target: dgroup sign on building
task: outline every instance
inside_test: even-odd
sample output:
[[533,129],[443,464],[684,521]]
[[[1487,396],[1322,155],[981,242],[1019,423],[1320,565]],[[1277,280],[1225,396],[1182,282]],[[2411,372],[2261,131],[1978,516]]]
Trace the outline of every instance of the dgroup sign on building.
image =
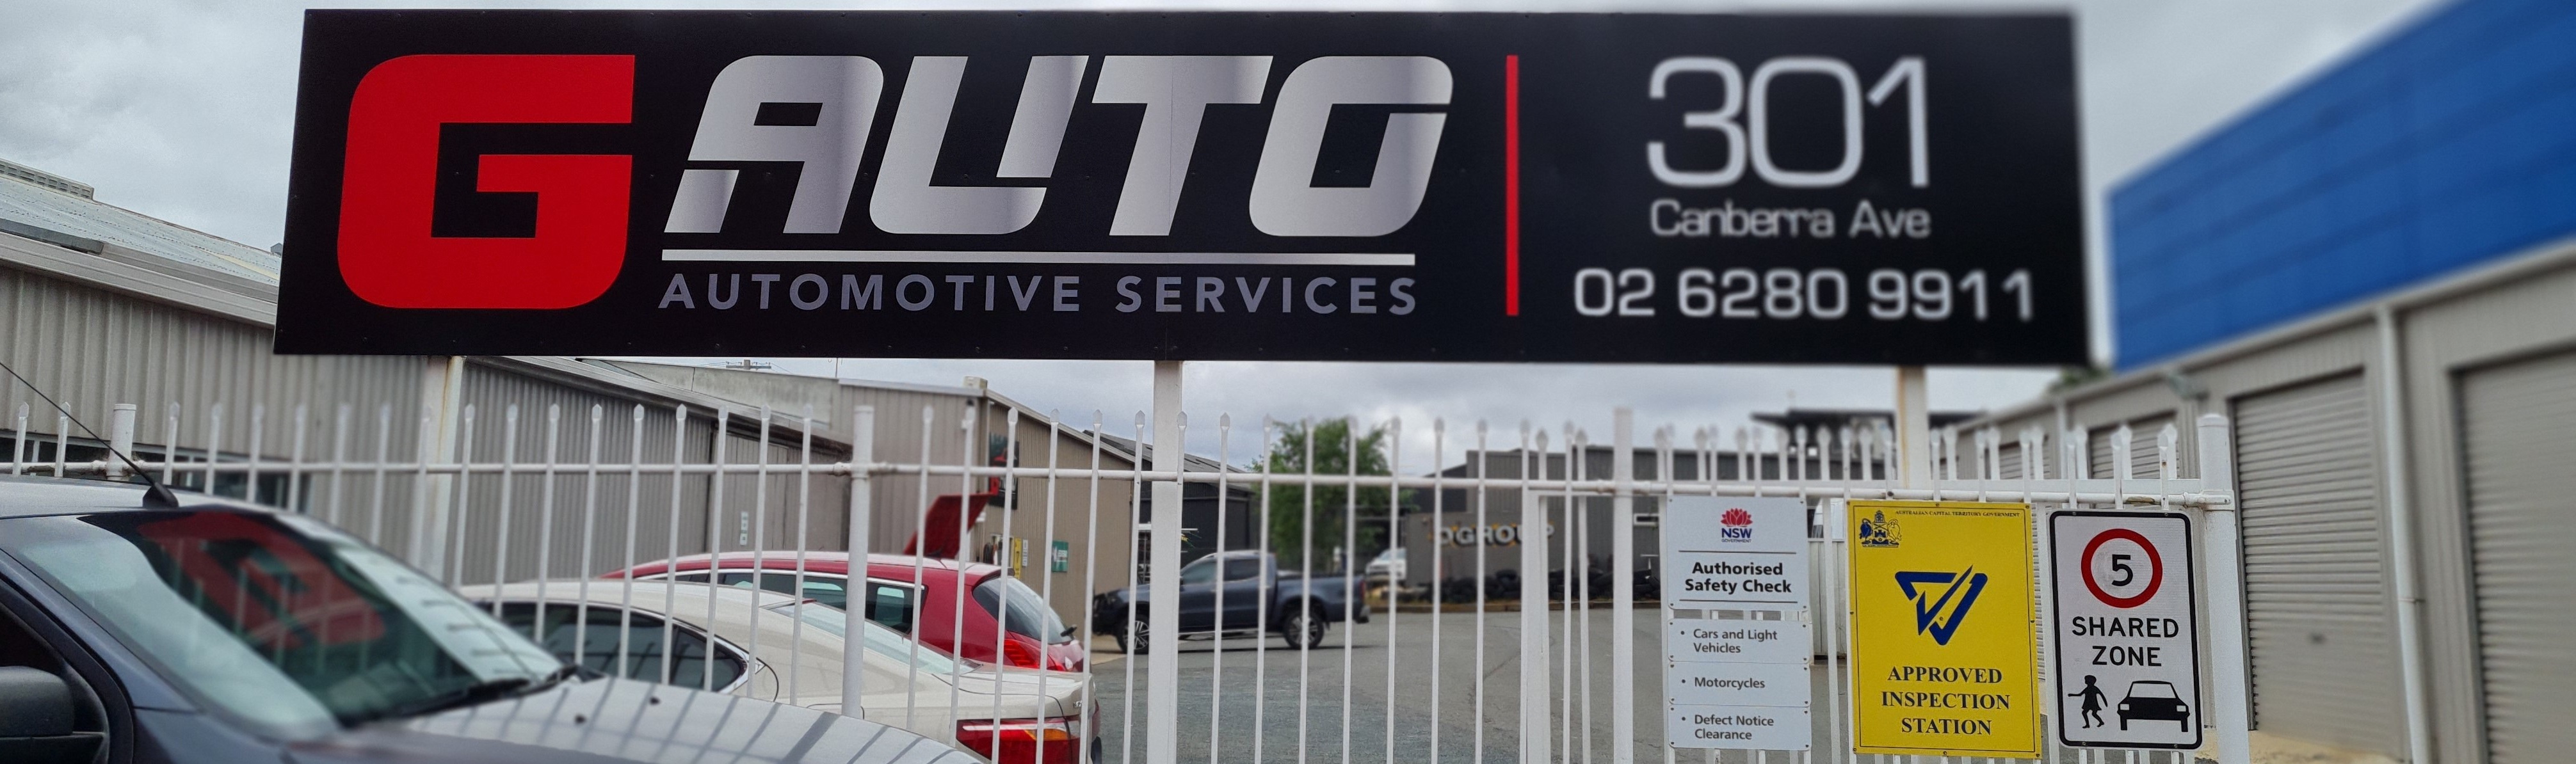
[[752,355],[1060,358],[2041,364],[2082,362],[2086,334],[2070,21],[2063,16],[1911,17],[1549,14],[873,13],[316,11],[306,19],[277,348],[299,353]]

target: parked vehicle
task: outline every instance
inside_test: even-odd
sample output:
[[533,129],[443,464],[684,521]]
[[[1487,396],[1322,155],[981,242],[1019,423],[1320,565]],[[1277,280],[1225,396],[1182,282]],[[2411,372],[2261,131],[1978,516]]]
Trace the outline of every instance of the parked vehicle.
[[[843,611],[785,594],[702,583],[558,581],[462,587],[459,594],[493,611],[513,630],[533,636],[557,658],[590,671],[626,679],[672,684],[844,713],[841,692],[846,623]],[[991,664],[960,660],[873,622],[865,622],[863,697],[859,715],[957,745],[1006,764],[1044,760],[1076,764],[1078,739],[1098,736],[1079,733],[1086,716],[1088,677],[1077,673],[1001,669]]]
[[699,760],[973,762],[977,759],[876,722],[748,698],[614,679],[585,681],[542,648],[398,560],[313,519],[193,494],[147,505],[144,489],[128,484],[0,476],[0,760],[14,764],[251,764],[357,762],[594,762]]
[[[957,656],[1016,667],[1084,671],[1089,653],[1043,598],[1020,580],[1004,576],[1002,567],[978,563],[959,564],[949,559],[877,554],[867,556],[866,589],[861,596],[864,617]],[[703,554],[643,564],[603,576],[612,579],[631,574],[642,581],[662,578],[748,587],[755,585],[770,592],[797,593],[836,609],[848,606],[850,557],[846,552],[805,551],[801,588],[797,571],[799,555],[791,550],[759,553],[729,552],[714,560]],[[960,598],[972,602],[960,611]]]
[[1408,560],[1405,548],[1397,547],[1385,550],[1365,566],[1364,573],[1366,580],[1374,582],[1403,582],[1408,576]]
[[[1179,570],[1179,626],[1182,638],[1201,639],[1225,636],[1258,636],[1265,625],[1294,648],[1305,649],[1318,645],[1331,623],[1348,620],[1366,624],[1371,619],[1367,604],[1358,601],[1359,589],[1345,575],[1302,578],[1299,572],[1279,570],[1275,557],[1268,552],[1236,551],[1209,554]],[[1122,650],[1142,654],[1149,643],[1147,585],[1106,592],[1094,597],[1094,632],[1116,638]],[[1129,628],[1129,599],[1135,601],[1135,624]],[[1223,593],[1220,618],[1220,589]]]

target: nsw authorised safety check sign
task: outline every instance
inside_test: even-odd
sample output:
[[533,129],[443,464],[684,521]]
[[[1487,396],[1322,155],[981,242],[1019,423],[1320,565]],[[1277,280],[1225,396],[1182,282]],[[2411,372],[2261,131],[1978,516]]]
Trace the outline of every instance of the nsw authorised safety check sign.
[[1678,748],[1774,750],[1809,750],[1812,745],[1811,632],[1806,504],[1795,498],[1677,497],[1670,502],[1662,526],[1666,723],[1668,745]]
[[2037,697],[2033,575],[2028,504],[1855,500],[1849,504],[1851,647],[1856,752],[1867,753],[2023,758],[2039,758],[2041,738]]
[[2052,517],[2053,541],[2057,696],[2054,701],[2057,734],[2063,745],[2081,747],[2196,749],[2201,745],[2202,709],[2198,665],[2190,523],[2186,515],[2169,513],[2064,512]]

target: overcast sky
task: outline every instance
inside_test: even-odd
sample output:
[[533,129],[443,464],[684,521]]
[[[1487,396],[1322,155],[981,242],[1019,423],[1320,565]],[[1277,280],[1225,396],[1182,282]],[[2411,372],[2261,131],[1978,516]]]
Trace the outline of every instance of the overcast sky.
[[[260,247],[280,241],[302,4],[282,2],[7,0],[0,2],[0,157],[93,184],[102,200]],[[1760,2],[1279,2],[902,3],[795,2],[784,7],[1094,8],[1624,10],[2071,8],[2078,18],[2086,175],[2096,203],[2094,275],[2099,280],[2100,193],[2159,157],[2437,3],[2433,0],[2077,0],[2073,2]],[[1455,432],[1469,433],[1476,418],[1491,419],[1501,441],[1525,419],[1552,429],[1570,420],[1604,440],[1611,406],[1635,406],[1643,425],[1738,423],[1748,412],[1786,407],[1888,407],[1892,396],[1893,372],[1875,367],[1717,367],[1193,362],[1186,368],[1187,409],[1200,415],[1193,450],[1212,450],[1215,413],[1225,410],[1253,429],[1262,415],[1405,417],[1410,464],[1428,460],[1428,419],[1446,416]],[[853,360],[838,365],[846,377],[952,384],[971,374],[1022,401],[1087,424],[1094,408],[1123,424],[1150,403],[1150,365],[1140,362]],[[1934,369],[1930,394],[1938,409],[1983,409],[2029,400],[2056,374],[2051,369]],[[559,2],[332,3],[336,6],[742,8],[750,3]],[[831,360],[766,359],[789,371],[830,374]],[[2096,297],[2096,354],[2106,353],[2101,300]]]

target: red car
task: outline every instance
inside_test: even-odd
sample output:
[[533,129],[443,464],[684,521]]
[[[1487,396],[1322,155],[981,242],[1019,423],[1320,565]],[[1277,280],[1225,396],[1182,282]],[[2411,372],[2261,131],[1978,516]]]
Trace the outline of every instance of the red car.
[[[878,554],[869,556],[863,616],[916,638],[926,644],[969,659],[1018,667],[1084,671],[1088,652],[1040,595],[1018,580],[1004,577],[1002,567],[980,563],[957,564],[954,560]],[[759,587],[783,593],[796,593],[796,552],[760,553],[726,552],[721,557],[714,583],[748,587],[755,567],[761,569]],[[847,552],[807,552],[803,596],[837,608],[847,609],[849,564]],[[658,561],[602,576],[614,579],[630,573],[639,580],[675,577],[680,581],[708,582],[709,556],[701,554],[678,558],[673,565]],[[962,608],[962,623],[954,624],[961,592],[972,602]],[[995,655],[997,630],[1002,632],[999,657]],[[915,563],[919,561],[919,587],[915,585]]]

